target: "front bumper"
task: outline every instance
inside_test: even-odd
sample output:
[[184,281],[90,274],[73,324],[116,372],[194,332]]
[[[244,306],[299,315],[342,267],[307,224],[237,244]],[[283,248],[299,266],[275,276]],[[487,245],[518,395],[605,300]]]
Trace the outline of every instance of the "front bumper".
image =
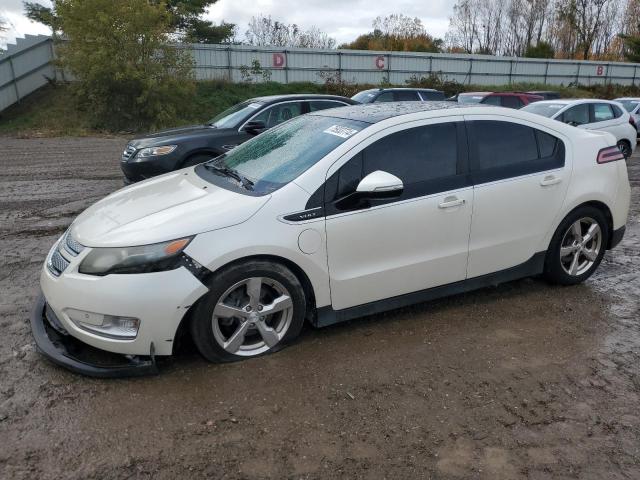
[[47,307],[44,295],[40,294],[36,301],[30,317],[31,327],[38,351],[54,363],[74,372],[93,377],[104,378],[142,376],[158,374],[154,352],[154,348],[152,343],[148,356],[105,355],[101,352],[80,342],[66,332],[51,309]]
[[134,157],[127,160],[121,160],[120,164],[124,177],[124,181],[127,185],[173,171],[179,168],[182,159],[178,156],[177,152],[172,152],[171,154],[141,159]]

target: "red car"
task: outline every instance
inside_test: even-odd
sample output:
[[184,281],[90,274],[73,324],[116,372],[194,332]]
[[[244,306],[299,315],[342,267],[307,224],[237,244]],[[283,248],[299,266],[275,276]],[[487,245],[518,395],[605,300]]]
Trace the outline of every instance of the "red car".
[[543,96],[526,93],[516,92],[466,92],[457,95],[457,102],[466,104],[479,103],[518,109],[524,106],[537,101],[544,100]]

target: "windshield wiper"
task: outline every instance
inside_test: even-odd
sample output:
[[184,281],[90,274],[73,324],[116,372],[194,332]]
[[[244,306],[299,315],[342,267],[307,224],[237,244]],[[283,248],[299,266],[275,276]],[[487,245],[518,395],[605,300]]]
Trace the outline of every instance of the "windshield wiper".
[[245,189],[249,190],[253,190],[254,182],[245,177],[240,174],[236,170],[226,166],[218,166],[214,164],[210,163],[204,163],[205,168],[212,170],[221,174],[232,178],[240,183]]

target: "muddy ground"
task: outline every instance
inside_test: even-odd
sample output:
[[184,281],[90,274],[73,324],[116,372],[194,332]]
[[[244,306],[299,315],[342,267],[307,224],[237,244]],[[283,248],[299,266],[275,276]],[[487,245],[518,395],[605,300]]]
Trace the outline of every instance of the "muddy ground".
[[95,380],[72,374],[52,365],[35,352],[27,318],[37,291],[38,274],[49,246],[82,209],[122,185],[117,165],[123,139],[0,139],[0,477],[4,479],[244,478],[323,478],[636,479],[640,478],[640,337],[639,314],[640,272],[640,158],[632,158],[633,209],[623,244],[608,254],[595,276],[581,286],[561,288],[528,279],[319,330],[307,329],[298,343],[276,355],[235,364],[212,366],[188,349],[171,361],[159,376],[132,380]]

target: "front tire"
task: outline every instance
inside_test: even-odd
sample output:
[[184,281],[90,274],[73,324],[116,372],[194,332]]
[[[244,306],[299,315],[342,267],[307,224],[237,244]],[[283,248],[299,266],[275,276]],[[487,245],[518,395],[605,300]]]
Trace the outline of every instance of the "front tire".
[[580,283],[590,277],[599,265],[605,253],[609,232],[608,222],[602,211],[594,207],[584,206],[573,211],[565,218],[556,231],[552,239],[545,261],[545,277],[551,282],[563,285],[571,285]]
[[303,325],[306,311],[306,300],[304,290],[296,276],[287,268],[279,263],[259,260],[239,263],[226,268],[214,276],[209,285],[210,290],[196,306],[191,326],[191,333],[195,344],[202,355],[208,360],[214,362],[229,362],[262,355],[280,350],[293,341],[299,334]]

